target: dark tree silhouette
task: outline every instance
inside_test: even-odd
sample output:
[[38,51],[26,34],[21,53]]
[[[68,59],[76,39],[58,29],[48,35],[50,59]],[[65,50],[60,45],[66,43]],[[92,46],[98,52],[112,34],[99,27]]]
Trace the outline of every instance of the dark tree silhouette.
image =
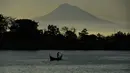
[[65,32],[65,37],[68,39],[76,39],[77,37],[77,36],[74,32],[69,30],[70,31]]
[[63,27],[61,28],[63,29],[61,29],[64,33],[69,30],[69,28],[65,26]]
[[16,30],[17,28],[17,32],[30,32],[28,33],[37,31],[38,23],[29,19],[17,19],[19,20],[15,20],[15,22],[17,26]]
[[30,19],[15,19],[11,17],[3,16],[1,13],[0,15],[0,49],[3,50],[130,50],[130,33],[125,33],[120,31],[109,36],[104,36],[99,33],[97,34],[89,34],[87,29],[85,27],[80,33],[79,31],[79,36],[76,35],[76,30],[75,28],[71,28],[65,27],[67,26],[62,27],[61,32],[58,27],[54,25],[48,25],[47,29],[43,31],[38,29],[38,22],[34,21]]
[[16,23],[14,22],[15,20],[15,18],[4,16],[1,14],[0,15],[0,31],[1,33],[6,32],[7,32],[8,29],[9,31],[10,26]]
[[88,34],[88,30],[85,28],[80,32],[79,33],[79,38],[83,40],[85,40],[85,39]]
[[76,28],[72,27],[70,30],[74,33],[76,33]]
[[76,32],[76,29],[74,27],[70,29],[68,27],[64,27],[61,29],[66,31],[65,32],[64,36],[68,39],[73,40],[73,39],[77,39],[77,36],[75,32]]
[[1,14],[0,15],[0,49],[2,47],[3,43],[5,40],[6,39],[7,40],[9,38],[6,37],[7,35],[10,36],[6,33],[10,31],[9,30],[10,25],[14,24],[14,21],[15,19],[11,17],[5,16]]
[[60,34],[59,28],[57,28],[57,26],[52,25],[48,25],[48,29],[46,30],[45,30],[44,34],[46,35],[50,35],[55,36],[59,34]]
[[6,32],[8,27],[8,23],[7,23],[5,18],[1,13],[0,16],[0,33],[2,33]]

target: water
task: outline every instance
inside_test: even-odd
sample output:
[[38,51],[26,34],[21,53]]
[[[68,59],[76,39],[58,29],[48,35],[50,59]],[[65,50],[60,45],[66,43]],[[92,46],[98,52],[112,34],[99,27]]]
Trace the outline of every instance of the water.
[[124,51],[123,52],[119,51],[59,51],[62,52],[64,54],[63,61],[58,61],[60,62],[55,61],[51,62],[49,60],[49,52],[52,56],[56,56],[57,51],[39,51],[35,52],[21,51],[23,52],[17,51],[1,51],[0,54],[0,73],[130,73],[130,52]]

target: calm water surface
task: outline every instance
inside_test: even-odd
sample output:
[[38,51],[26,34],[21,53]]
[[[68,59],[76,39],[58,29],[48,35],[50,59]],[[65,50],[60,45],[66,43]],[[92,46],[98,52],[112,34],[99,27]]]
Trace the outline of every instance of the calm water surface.
[[124,52],[118,51],[59,51],[62,52],[64,54],[63,59],[65,60],[61,61],[57,62],[57,61],[50,62],[49,59],[49,54],[53,55],[51,56],[56,56],[57,51],[39,51],[35,52],[21,51],[23,52],[17,51],[1,51],[0,54],[0,73],[130,73],[130,52],[128,51],[122,51]]

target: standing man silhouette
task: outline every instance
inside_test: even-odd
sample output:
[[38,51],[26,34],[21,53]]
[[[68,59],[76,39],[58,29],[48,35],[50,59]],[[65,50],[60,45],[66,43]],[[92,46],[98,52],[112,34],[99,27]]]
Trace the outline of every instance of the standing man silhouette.
[[57,52],[57,58],[61,57],[60,56],[60,52]]

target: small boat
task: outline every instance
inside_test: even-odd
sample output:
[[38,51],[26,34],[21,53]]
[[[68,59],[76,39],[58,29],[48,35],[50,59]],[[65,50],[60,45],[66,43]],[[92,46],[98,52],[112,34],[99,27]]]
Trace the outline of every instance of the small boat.
[[57,57],[51,57],[53,56],[49,55],[50,57],[50,61],[58,61],[62,60],[63,55],[61,53],[61,56],[60,56],[56,58]]

